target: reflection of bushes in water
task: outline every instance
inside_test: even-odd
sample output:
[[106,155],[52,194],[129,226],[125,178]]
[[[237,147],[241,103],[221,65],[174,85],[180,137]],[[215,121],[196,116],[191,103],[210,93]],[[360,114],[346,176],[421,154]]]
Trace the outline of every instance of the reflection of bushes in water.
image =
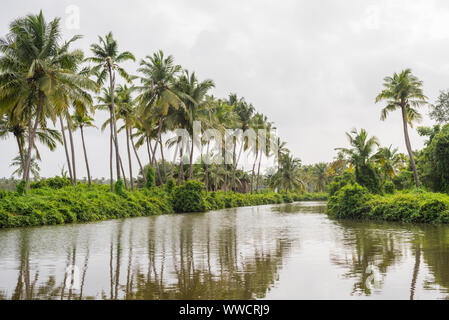
[[281,206],[276,206],[271,209],[271,210],[275,212],[286,213],[317,213],[321,214],[326,212],[326,204],[306,205],[299,203],[293,203],[291,204],[285,204]]
[[422,254],[423,262],[427,264],[429,271],[434,277],[435,283],[449,290],[449,225],[415,225],[381,221],[376,222],[349,220],[339,220],[334,222],[343,229],[343,239],[339,239],[338,243],[342,243],[345,249],[349,249],[352,254],[348,258],[335,255],[331,259],[333,263],[347,269],[343,277],[359,279],[355,283],[353,293],[363,293],[367,295],[371,294],[370,290],[366,287],[365,282],[368,276],[365,269],[371,264],[377,266],[380,272],[386,274],[390,268],[409,255],[404,252],[409,251],[414,260],[410,276],[411,281],[410,285],[411,297],[415,291],[416,277],[421,267],[420,257]]
[[449,289],[449,226],[423,226],[424,235],[421,238],[421,244],[424,262],[428,265],[430,271],[434,277],[435,283],[448,289]]

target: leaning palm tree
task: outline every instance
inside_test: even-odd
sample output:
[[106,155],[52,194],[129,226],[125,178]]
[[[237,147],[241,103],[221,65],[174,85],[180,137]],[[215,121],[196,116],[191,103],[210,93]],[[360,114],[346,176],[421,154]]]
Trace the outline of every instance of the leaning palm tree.
[[[50,109],[55,105],[63,102],[66,96],[60,93],[72,93],[88,86],[87,79],[76,74],[71,70],[64,67],[63,62],[73,59],[77,59],[80,51],[61,50],[59,19],[55,19],[48,23],[41,12],[37,15],[29,15],[11,22],[9,34],[4,38],[0,40],[0,51],[3,55],[0,58],[0,111],[6,112],[15,106],[17,114],[27,114],[28,145],[23,172],[23,178],[26,182],[27,188],[29,188],[29,178],[31,155],[39,125],[44,115],[51,114]],[[72,40],[62,45],[68,47]]]
[[78,127],[80,130],[84,155],[87,173],[88,179],[88,185],[91,186],[92,182],[91,176],[88,159],[85,143],[84,132],[84,128],[89,127],[95,127],[94,123],[93,125],[94,119],[87,114],[83,114],[79,112],[76,112],[72,117],[72,121],[75,131]]
[[387,105],[382,109],[381,116],[381,120],[384,121],[390,112],[400,109],[402,114],[404,135],[406,146],[414,176],[416,187],[419,187],[419,182],[413,153],[408,132],[408,125],[413,128],[413,122],[421,120],[422,116],[417,110],[417,108],[427,103],[427,97],[423,94],[422,83],[417,77],[413,75],[410,69],[407,69],[398,74],[394,73],[392,77],[388,77],[384,78],[384,89],[376,98],[376,103],[385,100]]
[[111,118],[110,127],[114,137],[113,141],[115,146],[117,179],[120,179],[120,154],[119,150],[117,128],[115,115],[116,111],[115,104],[115,98],[116,72],[129,83],[131,83],[132,77],[118,64],[129,60],[136,61],[134,56],[130,51],[120,52],[118,50],[118,43],[113,37],[112,32],[109,32],[104,38],[100,36],[99,39],[100,44],[91,44],[91,50],[93,53],[93,57],[86,58],[87,60],[96,64],[92,69],[92,73],[96,74],[98,78],[97,82],[101,85],[106,81],[107,77],[109,77],[110,109],[110,114]]
[[304,190],[304,184],[300,177],[299,170],[301,166],[301,162],[300,159],[295,158],[288,152],[283,154],[282,153],[279,163],[279,168],[275,174],[271,178],[269,183],[272,188],[279,188],[285,191],[292,190]]

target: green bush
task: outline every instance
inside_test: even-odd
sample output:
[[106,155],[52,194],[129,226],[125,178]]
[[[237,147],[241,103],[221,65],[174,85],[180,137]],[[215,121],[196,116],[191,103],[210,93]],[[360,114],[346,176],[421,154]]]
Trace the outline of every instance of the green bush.
[[363,216],[369,213],[370,208],[367,203],[371,196],[367,188],[363,187],[356,183],[352,184],[348,184],[340,190],[333,196],[329,199],[327,207],[328,214],[332,217],[339,218],[363,218]]
[[348,185],[337,192],[334,196],[329,199],[328,206],[328,213],[331,217],[340,218],[365,219],[408,222],[419,223],[449,223],[449,195],[427,192],[421,189],[407,191],[384,195],[373,195],[369,193],[367,189],[356,185]]
[[173,194],[173,207],[175,211],[179,213],[188,212],[202,212],[206,211],[206,205],[205,196],[203,195],[204,185],[202,182],[196,181],[186,181],[183,185],[175,187]]
[[348,170],[345,170],[342,175],[338,176],[336,176],[333,180],[328,186],[329,197],[330,196],[332,196],[346,185],[355,183],[355,177],[354,173]]
[[390,181],[386,181],[384,184],[383,189],[386,194],[393,194],[395,191],[395,185]]
[[126,197],[127,195],[125,191],[125,188],[124,183],[122,179],[120,179],[116,181],[114,185],[114,192],[118,195],[122,197]]
[[364,165],[356,166],[355,174],[356,178],[356,182],[360,185],[368,189],[372,193],[378,194],[382,193],[381,188],[381,184],[379,175],[375,167],[368,163]]
[[35,189],[46,188],[46,187],[54,189],[60,189],[64,187],[72,185],[71,184],[71,182],[69,178],[64,178],[56,176],[57,177],[42,179],[36,182],[31,182],[30,186],[31,189]]
[[176,185],[175,180],[173,178],[169,178],[164,186],[165,191],[169,194],[171,194],[173,190]]
[[146,169],[146,180],[145,187],[148,189],[150,189],[155,186],[155,171],[153,167],[149,166]]
[[24,195],[26,192],[26,182],[23,180],[19,182],[16,187],[16,193],[20,195]]

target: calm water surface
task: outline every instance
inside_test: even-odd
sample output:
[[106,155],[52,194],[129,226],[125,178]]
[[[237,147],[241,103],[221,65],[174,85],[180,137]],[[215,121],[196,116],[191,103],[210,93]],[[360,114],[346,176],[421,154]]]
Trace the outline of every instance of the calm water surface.
[[[108,221],[99,223],[0,230],[0,299],[361,299],[445,299],[449,297],[449,226],[417,225],[331,220],[324,214],[325,203],[314,202],[242,208],[197,214],[171,215]],[[76,266],[79,287],[70,288],[66,268],[71,265]]]

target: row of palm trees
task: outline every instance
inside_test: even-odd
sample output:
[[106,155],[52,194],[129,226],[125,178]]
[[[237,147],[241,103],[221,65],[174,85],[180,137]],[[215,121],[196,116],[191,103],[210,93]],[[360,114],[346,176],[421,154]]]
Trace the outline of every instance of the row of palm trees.
[[[250,186],[251,190],[259,188],[260,169],[262,158],[271,156],[273,152],[268,146],[263,148],[258,141],[254,146],[242,137],[232,136],[233,149],[229,151],[222,140],[221,150],[217,150],[217,143],[188,140],[186,144],[179,136],[163,141],[164,135],[178,129],[185,129],[193,137],[194,121],[201,121],[202,130],[217,129],[225,137],[226,129],[265,129],[269,132],[275,127],[263,114],[256,112],[253,105],[234,94],[225,99],[218,99],[209,93],[215,85],[211,79],[200,81],[195,74],[174,63],[174,58],[159,51],[141,60],[137,71],[139,75],[130,75],[121,65],[127,61],[137,61],[130,51],[119,51],[118,44],[111,33],[99,38],[98,43],[90,45],[91,55],[86,58],[81,50],[71,50],[72,44],[82,37],[76,36],[62,43],[58,18],[47,23],[41,11],[38,15],[29,15],[11,22],[9,33],[0,40],[0,137],[14,136],[18,146],[22,178],[29,187],[33,150],[39,159],[36,140],[54,150],[59,142],[64,146],[68,173],[73,185],[78,182],[74,142],[74,132],[79,129],[83,150],[89,186],[92,182],[83,129],[95,126],[93,116],[96,110],[106,110],[110,115],[100,128],[108,131],[110,148],[109,162],[111,191],[115,180],[124,179],[134,190],[135,184],[132,157],[136,157],[143,180],[145,166],[137,151],[140,147],[146,149],[148,156],[148,163],[156,169],[158,182],[162,184],[177,173],[178,183],[194,177],[194,148],[198,147],[207,159],[230,156],[232,163],[222,165],[226,172],[221,188],[236,190],[238,166],[243,152],[254,155]],[[204,161],[206,188],[217,188],[219,183],[210,181],[211,169],[216,170],[215,180],[220,167]],[[124,131],[126,138],[126,152],[128,160],[128,180],[125,175],[124,161],[119,142],[119,133]],[[171,166],[167,170],[164,147],[176,148]],[[48,123],[59,123],[60,131],[48,127]],[[189,167],[183,168],[187,156]]]

